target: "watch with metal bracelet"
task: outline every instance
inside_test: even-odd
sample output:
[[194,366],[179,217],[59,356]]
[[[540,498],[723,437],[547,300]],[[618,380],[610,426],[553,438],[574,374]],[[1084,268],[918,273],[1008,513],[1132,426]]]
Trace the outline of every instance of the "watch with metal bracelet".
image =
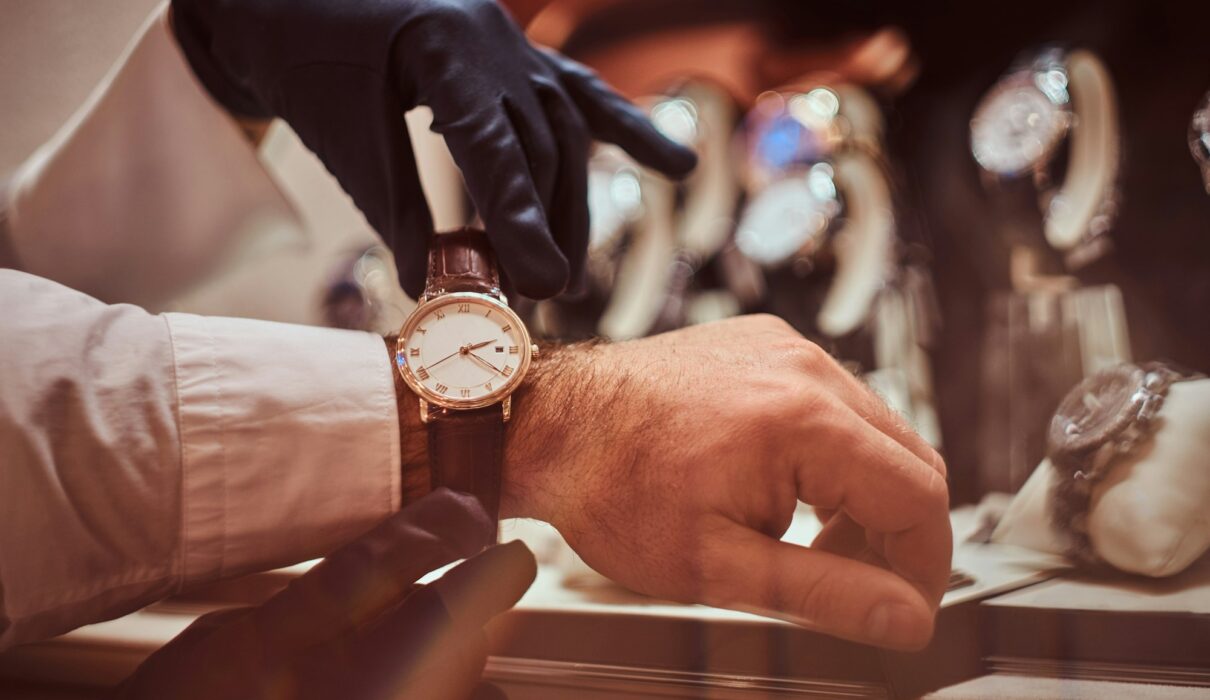
[[1051,522],[1059,532],[1068,538],[1068,551],[1071,558],[1086,565],[1099,562],[1089,537],[1088,519],[1093,489],[1108,473],[1118,458],[1131,452],[1153,429],[1169,388],[1174,382],[1199,378],[1197,374],[1180,371],[1162,363],[1116,365],[1086,378],[1062,400],[1049,426],[1048,439],[1048,457],[1058,476],[1049,500]]
[[[984,173],[985,187],[998,194],[1003,210],[995,214],[1010,243],[1028,242],[1037,226],[1037,212],[1042,211],[1041,230],[1048,245],[1063,253],[1068,267],[1077,268],[1096,259],[1108,248],[1107,234],[1116,215],[1120,142],[1116,101],[1111,77],[1102,61],[1087,50],[1066,51],[1051,45],[1021,57],[978,103],[970,123],[971,152]],[[1055,172],[1058,163],[1066,163],[1065,173]],[[1060,158],[1065,143],[1066,157]]]
[[493,517],[499,515],[505,425],[511,417],[511,395],[521,384],[537,351],[522,320],[510,309],[500,287],[498,271],[486,235],[480,230],[467,229],[435,235],[431,241],[426,287],[419,305],[405,321],[396,341],[395,364],[403,380],[419,398],[420,417],[428,430],[428,457],[434,486],[474,494]]

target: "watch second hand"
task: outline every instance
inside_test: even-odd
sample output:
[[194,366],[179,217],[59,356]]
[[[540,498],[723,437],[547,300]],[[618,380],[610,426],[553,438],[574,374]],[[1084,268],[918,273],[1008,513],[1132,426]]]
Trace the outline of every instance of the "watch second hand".
[[443,362],[451,358],[460,354],[465,354],[465,350],[468,346],[461,346],[458,350],[446,356],[434,363],[428,366],[429,371],[430,370]]

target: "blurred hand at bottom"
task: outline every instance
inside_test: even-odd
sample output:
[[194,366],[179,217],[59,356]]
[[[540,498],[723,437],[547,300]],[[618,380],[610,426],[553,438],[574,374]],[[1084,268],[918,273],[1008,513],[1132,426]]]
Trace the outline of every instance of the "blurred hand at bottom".
[[[534,557],[519,541],[478,551],[494,525],[475,499],[441,489],[412,504],[329,557],[260,606],[219,611],[205,615],[142,664],[116,691],[117,698],[345,698],[364,700],[394,698],[477,699],[505,697],[498,689],[479,682],[488,651],[483,625],[515,604],[537,575]],[[421,575],[468,555],[472,557],[426,587],[414,583]]]

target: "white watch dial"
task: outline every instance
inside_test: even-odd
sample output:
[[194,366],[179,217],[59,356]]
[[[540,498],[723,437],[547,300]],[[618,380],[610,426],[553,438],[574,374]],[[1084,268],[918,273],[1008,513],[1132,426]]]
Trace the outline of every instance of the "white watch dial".
[[1029,74],[1021,74],[1002,81],[979,103],[971,122],[971,146],[974,157],[983,168],[994,173],[1009,176],[1025,172],[1046,157],[1064,136],[1070,123],[1069,115],[1064,106],[1054,102],[1036,85]]
[[736,232],[736,246],[748,258],[763,265],[776,266],[788,260],[796,254],[813,248],[838,212],[840,208],[830,166],[820,163],[809,172],[777,181],[757,193],[745,209]]
[[478,294],[452,294],[425,304],[407,323],[396,354],[397,365],[412,388],[432,402],[451,407],[487,405],[510,393],[528,368],[530,350],[528,334],[515,315],[501,304],[490,302]]

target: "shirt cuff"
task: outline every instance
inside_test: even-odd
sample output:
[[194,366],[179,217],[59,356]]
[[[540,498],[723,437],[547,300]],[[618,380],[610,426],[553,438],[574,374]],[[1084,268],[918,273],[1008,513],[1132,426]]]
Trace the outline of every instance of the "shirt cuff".
[[372,334],[248,320],[165,313],[173,345],[182,451],[182,515],[181,570],[185,584],[281,566],[322,555],[357,536],[400,507],[400,455],[396,401],[390,363],[382,338]]

